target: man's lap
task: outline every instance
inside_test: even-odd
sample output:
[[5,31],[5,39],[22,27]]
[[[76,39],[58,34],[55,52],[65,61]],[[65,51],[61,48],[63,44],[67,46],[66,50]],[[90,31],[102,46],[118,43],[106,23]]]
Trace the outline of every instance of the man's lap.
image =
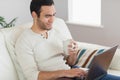
[[[108,74],[106,75],[102,78],[98,80],[120,80],[120,76],[110,75],[112,74]],[[79,80],[77,79],[73,78],[75,79],[67,78],[60,78],[56,80]]]

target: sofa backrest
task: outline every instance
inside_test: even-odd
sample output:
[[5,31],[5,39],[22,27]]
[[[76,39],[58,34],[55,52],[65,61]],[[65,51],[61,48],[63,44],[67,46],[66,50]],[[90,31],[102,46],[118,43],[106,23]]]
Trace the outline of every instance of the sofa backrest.
[[[9,78],[7,79],[1,79],[1,78],[0,76],[0,80],[14,80],[18,80],[18,79],[16,79],[16,75],[17,77],[16,73],[17,71],[18,76],[19,80],[24,80],[25,80],[22,73],[21,69],[18,62],[17,61],[16,57],[14,56],[16,56],[14,52],[14,47],[17,39],[24,30],[24,29],[31,28],[32,24],[32,22],[22,25],[10,28],[5,28],[0,30],[0,32],[1,38],[4,38],[2,39],[0,39],[0,44],[3,46],[0,46],[1,47],[3,47],[0,49],[4,48],[7,55],[7,57],[9,57],[9,59],[5,58],[4,59],[10,63],[7,64],[11,67],[12,67],[13,70],[11,71],[14,71],[14,74],[10,73],[7,74],[14,75],[15,75],[15,78],[14,79],[10,78],[9,77],[9,76],[4,76]],[[54,28],[59,31],[64,35],[66,35],[66,37],[71,38],[72,38],[70,33],[68,29],[68,28],[63,20],[59,18],[55,18],[55,20],[53,24],[53,28]],[[0,50],[2,54],[0,54],[0,55],[5,54],[2,50]],[[6,67],[8,66],[2,65],[0,64],[2,67]],[[2,73],[5,75],[4,72]],[[5,42],[4,43],[4,44],[1,43]],[[12,61],[10,59],[11,57]],[[8,56],[10,55],[10,57]],[[12,63],[13,61],[13,65]]]
[[5,40],[3,35],[0,31],[0,80],[18,80],[18,79],[15,68],[14,67],[13,63],[9,55],[8,51],[6,47]]

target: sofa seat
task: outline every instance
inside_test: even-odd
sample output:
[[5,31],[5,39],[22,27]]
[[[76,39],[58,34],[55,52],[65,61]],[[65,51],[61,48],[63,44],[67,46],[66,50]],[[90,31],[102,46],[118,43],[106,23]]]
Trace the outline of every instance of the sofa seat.
[[120,70],[109,69],[108,72],[110,74],[117,75],[115,76],[120,76]]

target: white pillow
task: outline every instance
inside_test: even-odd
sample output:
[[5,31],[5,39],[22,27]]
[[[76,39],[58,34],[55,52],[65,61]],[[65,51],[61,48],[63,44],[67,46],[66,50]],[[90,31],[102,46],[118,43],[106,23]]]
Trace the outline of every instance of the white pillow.
[[8,51],[13,62],[17,72],[19,79],[20,80],[25,80],[25,78],[23,74],[22,70],[16,58],[16,55],[14,51],[14,47],[17,39],[24,30],[24,29],[29,28],[31,27],[32,23],[27,23],[29,24],[18,26],[20,27],[15,27],[3,29],[0,31],[4,34],[5,40],[5,41]]
[[110,68],[114,70],[120,70],[120,49],[117,49],[115,54],[111,63]]
[[0,76],[0,80],[18,80],[18,79],[15,68],[14,67],[13,62],[12,62],[7,49],[6,46],[3,34],[0,32],[0,73],[1,71]]
[[106,50],[104,49],[95,49],[85,48],[81,48],[78,54],[78,56],[75,66],[80,66],[85,68],[89,68],[88,67],[90,64],[92,60],[96,54],[100,54],[104,51]]

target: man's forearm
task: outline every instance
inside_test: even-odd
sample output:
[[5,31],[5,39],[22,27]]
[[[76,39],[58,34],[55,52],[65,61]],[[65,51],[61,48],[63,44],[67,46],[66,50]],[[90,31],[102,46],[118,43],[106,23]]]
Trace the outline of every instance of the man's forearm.
[[56,79],[60,78],[64,77],[63,73],[64,75],[64,70],[59,70],[57,71],[41,71],[38,76],[38,80],[58,80]]
[[82,76],[80,75],[85,76],[86,74],[86,72],[80,69],[76,68],[68,70],[66,70],[51,71],[40,71],[38,76],[38,80],[61,80],[59,79],[63,80],[61,79],[67,80],[71,80],[71,78],[78,77]]

